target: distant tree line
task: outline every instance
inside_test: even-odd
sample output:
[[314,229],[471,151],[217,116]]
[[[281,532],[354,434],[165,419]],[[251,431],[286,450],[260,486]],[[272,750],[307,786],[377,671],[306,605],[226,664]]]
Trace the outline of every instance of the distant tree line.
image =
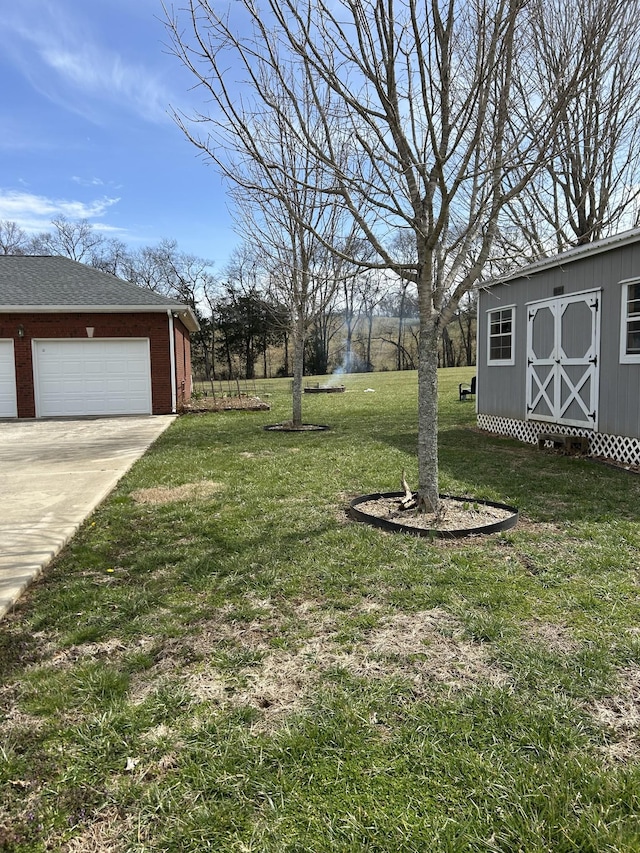
[[[164,239],[156,244],[133,249],[120,240],[102,236],[90,222],[62,217],[53,220],[51,230],[30,236],[14,222],[0,220],[0,255],[61,255],[190,305],[198,317],[201,331],[192,335],[194,371],[199,379],[207,380],[285,376],[292,375],[291,330],[291,311],[268,274],[260,247],[246,242],[235,250],[222,273],[216,272],[212,261],[181,251],[174,239]],[[311,321],[304,349],[304,374],[321,375],[337,371],[349,373],[386,369],[409,370],[417,367],[417,305],[415,292],[402,280],[367,273],[347,275],[336,274],[332,281],[330,267],[319,278],[330,295]],[[459,311],[450,329],[443,335],[440,366],[457,366],[475,363],[475,304],[472,300]],[[378,355],[382,349],[388,356],[383,360]]]

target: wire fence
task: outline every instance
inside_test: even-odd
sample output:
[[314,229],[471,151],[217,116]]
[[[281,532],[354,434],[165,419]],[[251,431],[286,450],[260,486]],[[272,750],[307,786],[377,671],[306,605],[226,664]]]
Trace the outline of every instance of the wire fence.
[[232,397],[241,396],[256,397],[265,396],[273,393],[274,389],[274,384],[266,380],[228,379],[229,380],[211,380],[195,382],[194,387],[195,394],[201,394],[205,397]]

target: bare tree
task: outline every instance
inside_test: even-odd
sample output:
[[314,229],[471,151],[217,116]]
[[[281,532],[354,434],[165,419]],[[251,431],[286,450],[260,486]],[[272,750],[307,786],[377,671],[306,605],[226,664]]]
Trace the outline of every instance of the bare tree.
[[170,284],[169,296],[173,296],[197,309],[199,305],[210,305],[213,299],[220,289],[220,284],[218,278],[212,271],[213,264],[211,260],[185,252],[177,251],[177,243],[176,250],[168,253],[165,259],[165,267],[167,271],[167,280]]
[[[526,246],[525,257],[529,259],[607,236],[622,228],[638,225],[637,199],[640,192],[640,76],[637,71],[640,52],[640,0],[587,0],[580,4],[580,14],[572,15],[565,0],[533,0],[532,13],[537,21],[536,62],[534,67],[542,85],[552,89],[561,71],[577,78],[575,96],[564,104],[553,144],[536,179],[509,205],[517,236],[513,248]],[[603,35],[594,39],[594,31]],[[579,77],[579,69],[587,70]]]
[[387,288],[387,283],[383,280],[380,272],[367,272],[359,277],[361,313],[364,317],[366,332],[362,345],[364,356],[365,368],[368,372],[373,370],[372,349],[373,332],[375,315],[383,301]]
[[[333,245],[339,232],[340,211],[333,200],[330,211],[326,204],[318,204],[317,192],[312,185],[307,188],[289,186],[283,197],[261,205],[249,205],[245,208],[246,222],[253,221],[251,233],[259,235],[258,239],[265,252],[268,291],[275,301],[286,306],[290,323],[290,335],[293,346],[292,423],[294,427],[302,426],[302,409],[305,348],[310,330],[314,324],[325,317],[345,276],[343,268],[347,262],[327,249],[327,242]],[[313,224],[312,230],[302,226],[300,217]],[[259,225],[254,213],[258,213]]]
[[477,330],[476,326],[477,312],[477,291],[468,295],[460,304],[457,310],[456,314],[465,360],[465,365],[470,366],[475,363],[474,354],[474,342],[477,338]]
[[[168,17],[174,50],[205,88],[215,108],[194,117],[210,131],[208,146],[202,146],[223,169],[228,150],[247,150],[247,135],[254,132],[256,117],[268,118],[304,145],[323,182],[315,187],[329,199],[338,198],[377,255],[366,267],[388,269],[417,286],[420,316],[418,444],[419,504],[439,510],[437,440],[437,372],[439,336],[462,298],[478,280],[490,256],[504,210],[539,170],[584,68],[572,70],[562,58],[578,47],[572,36],[559,52],[558,73],[552,87],[533,73],[532,18],[526,0],[265,0],[261,7],[253,0],[240,0],[222,15],[210,0],[189,0],[184,17]],[[314,178],[309,173],[303,179],[285,159],[269,163],[276,179],[306,188]],[[399,227],[409,230],[416,245],[412,261],[407,263],[393,253],[392,237]],[[293,212],[300,225],[323,243],[325,239],[318,225]],[[309,116],[300,107],[310,91],[316,110]],[[591,34],[595,48],[604,36],[596,29]]]
[[132,253],[128,246],[122,241],[118,239],[109,239],[102,242],[93,253],[91,260],[91,265],[102,271],[118,277],[126,277],[127,271],[130,270],[132,262]]
[[178,251],[177,241],[170,239],[163,239],[158,244],[150,246],[144,246],[130,254],[126,260],[123,277],[135,284],[167,296],[172,295],[176,284],[173,268],[172,258]]
[[87,219],[77,220],[70,220],[63,216],[52,220],[53,231],[40,233],[33,238],[30,254],[41,254],[60,255],[82,263],[91,263],[93,259],[98,253],[104,242],[104,237],[97,232],[92,224]]
[[[346,254],[332,250],[351,238],[344,236],[344,208],[336,196],[328,191],[331,175],[295,131],[290,121],[274,121],[272,115],[253,114],[249,125],[242,124],[234,108],[227,111],[228,122],[236,122],[236,157],[218,157],[211,138],[196,143],[218,162],[231,182],[230,193],[235,202],[235,217],[239,233],[250,234],[254,247],[259,248],[260,263],[268,293],[276,305],[285,306],[290,325],[289,331],[293,347],[292,426],[297,429],[302,426],[303,381],[305,346],[311,326],[328,308],[346,272]],[[308,87],[298,92],[296,110],[309,130],[317,123],[319,133],[325,120],[326,109],[319,110],[314,89]],[[286,96],[283,79],[279,91],[272,87],[272,94],[282,103]]]
[[[359,372],[363,366],[367,369],[354,349],[354,336],[358,323],[367,303],[366,296],[366,288],[372,285],[371,277],[367,276],[361,265],[362,261],[373,256],[369,243],[361,241],[361,246],[357,252],[355,244],[351,253],[358,256],[360,264],[347,265],[342,262],[342,258],[338,258],[341,268],[340,272],[341,284],[337,296],[338,306],[343,318],[344,343],[341,349],[341,356],[339,370],[344,373]],[[374,293],[369,301],[369,305],[375,300]]]
[[23,255],[28,253],[29,249],[29,239],[26,233],[16,222],[7,220],[0,220],[0,254],[7,255]]

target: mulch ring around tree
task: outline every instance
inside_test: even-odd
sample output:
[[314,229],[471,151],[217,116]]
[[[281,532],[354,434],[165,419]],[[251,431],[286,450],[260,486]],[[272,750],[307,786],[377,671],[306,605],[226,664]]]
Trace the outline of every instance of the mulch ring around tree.
[[243,411],[267,411],[271,409],[270,404],[265,402],[256,396],[239,395],[241,396],[228,396],[206,397],[198,399],[193,399],[186,403],[181,408],[181,412],[186,414],[193,413],[228,411],[238,410]]
[[281,423],[268,425],[264,426],[264,430],[269,431],[283,432],[290,433],[309,432],[326,431],[331,428],[327,425],[323,425],[303,423],[304,424],[296,425],[291,421]]
[[438,519],[435,514],[414,509],[403,510],[399,503],[405,494],[401,492],[390,492],[365,495],[353,499],[350,503],[350,516],[355,520],[366,523],[390,532],[405,532],[413,535],[437,538],[460,538],[473,535],[488,534],[503,531],[516,525],[518,518],[518,510],[514,507],[489,501],[480,500],[470,497],[455,497],[447,495],[440,495],[443,511]]

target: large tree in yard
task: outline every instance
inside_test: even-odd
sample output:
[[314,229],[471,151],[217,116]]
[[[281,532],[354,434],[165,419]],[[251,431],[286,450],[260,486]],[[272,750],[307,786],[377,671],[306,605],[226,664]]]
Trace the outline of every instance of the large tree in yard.
[[509,206],[515,228],[514,249],[531,259],[602,238],[638,224],[638,200],[640,196],[640,76],[637,71],[640,52],[640,0],[583,0],[576,15],[568,13],[574,7],[565,0],[531,0],[538,8],[537,58],[535,72],[542,87],[553,88],[558,77],[559,54],[565,71],[576,77],[575,93],[563,105],[557,132],[544,159],[544,167]]
[[[366,240],[374,256],[350,257],[347,239],[326,246],[364,269],[385,269],[417,287],[420,317],[418,443],[419,504],[438,511],[437,398],[438,343],[442,328],[450,321],[462,297],[475,285],[492,253],[505,209],[539,172],[584,69],[570,62],[572,38],[558,50],[557,73],[552,83],[534,72],[538,5],[527,0],[312,0],[239,0],[226,9],[208,0],[188,0],[184,11],[166,16],[175,52],[192,71],[205,90],[211,109],[181,121],[192,139],[204,128],[198,142],[219,165],[251,159],[256,128],[282,127],[315,167],[303,176],[283,158],[267,163],[275,178],[271,187],[314,187],[328,204],[337,200],[356,230],[355,246]],[[294,212],[298,224],[322,243],[326,242],[321,226]],[[409,233],[413,249],[411,259],[394,251],[398,231]],[[566,2],[573,16],[581,16],[583,4]],[[603,35],[595,26],[590,36],[595,46]]]

